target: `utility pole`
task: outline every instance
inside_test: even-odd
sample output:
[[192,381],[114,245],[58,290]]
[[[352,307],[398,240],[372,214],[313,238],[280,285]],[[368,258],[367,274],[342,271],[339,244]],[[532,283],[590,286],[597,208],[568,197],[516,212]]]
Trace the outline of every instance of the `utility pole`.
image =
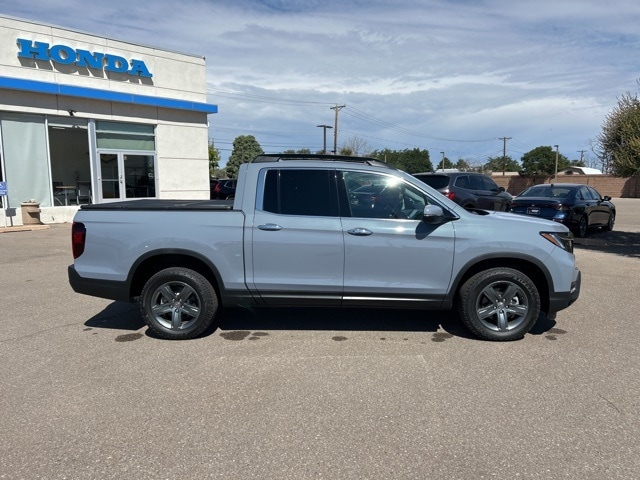
[[559,146],[558,145],[554,145],[554,146],[556,149],[555,169],[554,179],[554,183],[557,182],[557,178],[558,162],[559,151],[558,150]]
[[343,105],[339,106],[337,103],[335,107],[330,107],[330,109],[335,110],[334,131],[334,139],[333,154],[336,155],[337,153],[337,146],[338,124],[338,114],[339,110],[340,110],[346,106],[347,105]]
[[505,176],[506,166],[506,141],[512,138],[513,137],[502,137],[501,140],[503,140],[503,176]]
[[323,140],[324,138],[323,145],[323,154],[327,155],[326,154],[327,152],[326,149],[326,131],[327,129],[331,129],[334,128],[328,125],[317,125],[317,127],[319,127],[323,128]]
[[581,154],[580,159],[581,164],[583,162],[584,154],[586,150],[581,150],[577,151]]
[[444,171],[445,153],[443,150],[442,152],[439,152],[442,154],[441,167],[442,171]]

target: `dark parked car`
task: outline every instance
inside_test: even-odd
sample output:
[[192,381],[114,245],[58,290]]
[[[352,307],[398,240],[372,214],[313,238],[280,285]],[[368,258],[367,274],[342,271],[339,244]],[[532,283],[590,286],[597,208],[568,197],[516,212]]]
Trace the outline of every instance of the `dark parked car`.
[[237,180],[233,179],[210,179],[210,186],[211,187],[210,194],[210,199],[230,199],[234,198],[235,193],[236,189]]
[[549,219],[563,224],[575,232],[577,237],[584,237],[590,228],[601,227],[607,230],[612,230],[614,225],[616,213],[615,207],[609,196],[602,197],[595,189],[587,185],[580,184],[559,183],[555,184],[541,184],[530,187],[512,199],[510,211],[514,213],[529,215]]
[[437,172],[433,173],[416,173],[412,175],[445,195],[466,209],[479,209],[503,211],[508,211],[512,197],[503,187],[499,187],[491,178],[483,174],[471,172]]

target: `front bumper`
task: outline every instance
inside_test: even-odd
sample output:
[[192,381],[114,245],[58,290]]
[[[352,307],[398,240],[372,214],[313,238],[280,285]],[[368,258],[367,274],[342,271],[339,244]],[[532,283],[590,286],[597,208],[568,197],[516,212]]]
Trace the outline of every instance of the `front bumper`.
[[580,295],[581,283],[581,271],[575,266],[573,278],[569,292],[550,292],[549,307],[547,314],[552,314],[568,307],[576,301]]

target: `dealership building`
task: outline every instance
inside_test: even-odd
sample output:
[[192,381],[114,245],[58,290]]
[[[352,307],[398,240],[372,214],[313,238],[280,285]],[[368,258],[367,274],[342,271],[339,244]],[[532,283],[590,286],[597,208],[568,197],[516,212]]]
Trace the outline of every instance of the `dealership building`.
[[23,210],[37,208],[42,223],[69,222],[81,204],[110,202],[141,198],[209,198],[208,115],[217,112],[217,106],[206,103],[205,59],[201,56],[189,55],[102,37],[65,28],[0,15],[0,196],[3,208],[0,214],[0,227],[23,224]]

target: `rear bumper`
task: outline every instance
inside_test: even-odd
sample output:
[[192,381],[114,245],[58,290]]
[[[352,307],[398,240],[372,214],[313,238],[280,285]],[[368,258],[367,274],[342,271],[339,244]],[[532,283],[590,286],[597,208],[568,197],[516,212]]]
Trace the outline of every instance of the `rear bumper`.
[[577,300],[580,294],[581,284],[581,271],[575,266],[573,280],[571,284],[571,289],[567,292],[551,292],[549,300],[549,309],[548,314],[551,314],[567,308]]
[[130,291],[130,287],[128,282],[110,281],[106,280],[81,277],[75,269],[73,265],[69,265],[68,270],[69,283],[73,290],[78,293],[103,298],[127,302],[131,302]]

